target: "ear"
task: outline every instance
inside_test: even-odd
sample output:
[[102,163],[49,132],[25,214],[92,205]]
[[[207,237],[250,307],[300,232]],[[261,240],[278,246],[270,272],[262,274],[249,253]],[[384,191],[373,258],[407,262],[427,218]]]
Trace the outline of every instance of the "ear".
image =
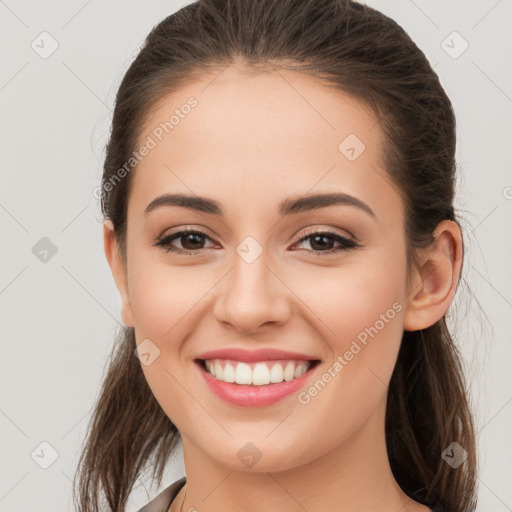
[[463,256],[463,246],[462,235],[458,225],[454,221],[446,220],[438,224],[434,233],[434,240],[428,248],[422,250],[420,255],[421,267],[415,270],[413,285],[409,293],[404,316],[404,329],[408,331],[414,331],[426,328],[434,324],[443,317],[454,297],[461,271]]
[[107,260],[111,269],[115,283],[120,295],[122,305],[121,310],[122,319],[125,325],[129,327],[133,327],[133,320],[127,285],[127,276],[126,267],[119,252],[115,237],[112,221],[106,220],[103,227],[104,248]]

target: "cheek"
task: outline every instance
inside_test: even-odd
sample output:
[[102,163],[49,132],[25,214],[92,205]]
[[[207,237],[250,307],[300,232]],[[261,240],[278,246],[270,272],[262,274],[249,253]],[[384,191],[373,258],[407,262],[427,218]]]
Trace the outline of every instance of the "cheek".
[[213,277],[211,271],[198,271],[198,267],[192,266],[177,266],[167,265],[155,260],[144,261],[134,258],[132,268],[132,276],[128,275],[129,285],[130,302],[135,325],[140,334],[149,337],[153,337],[157,340],[162,340],[168,336],[174,335],[174,331],[179,323],[188,321],[213,284]]
[[137,344],[145,343],[156,356],[149,365],[141,364],[147,382],[155,398],[167,415],[178,429],[189,430],[188,418],[195,404],[190,401],[190,395],[183,391],[183,387],[191,389],[187,382],[190,374],[182,369],[181,347],[191,333],[191,324],[201,299],[212,285],[197,279],[197,266],[195,272],[193,267],[174,267],[146,259],[134,257],[132,261],[132,271],[131,281],[129,275],[130,300],[134,322]]
[[[318,318],[314,322],[317,328],[329,342],[330,349],[338,353],[342,353],[349,349],[352,340],[359,340],[362,344],[367,340],[378,337],[383,340],[388,338],[393,339],[400,338],[402,329],[402,311],[404,307],[405,268],[399,258],[389,258],[387,262],[384,253],[342,267],[315,269],[301,275],[300,280],[295,278],[293,289],[307,307]],[[292,281],[293,275],[289,272],[287,279]],[[377,261],[373,264],[372,259]]]
[[310,400],[316,402],[316,407],[322,407],[334,403],[342,403],[357,414],[357,410],[364,417],[363,408],[368,412],[383,398],[396,361],[403,332],[405,273],[405,263],[395,254],[388,257],[383,252],[363,262],[336,269],[331,268],[323,277],[320,273],[313,274],[295,290],[308,307],[319,317],[315,321],[316,331],[321,332],[330,356],[326,364],[325,387],[320,383],[317,387],[322,398],[315,399],[317,390],[313,389],[304,398],[304,402]]
[[[304,389],[298,398],[304,432],[315,431],[321,419],[323,426],[323,442],[313,448],[306,443],[304,456],[313,457],[318,450],[327,452],[336,444],[360,430],[375,410],[385,402],[388,384],[396,362],[403,331],[403,300],[401,284],[393,276],[395,268],[383,267],[372,272],[367,266],[361,273],[354,268],[348,273],[341,272],[338,279],[324,279],[309,287],[310,293],[306,301],[330,329],[322,329],[324,338],[332,355],[309,388]],[[322,302],[317,298],[321,290],[323,298]]]
[[401,311],[403,310],[401,288],[396,281],[391,278],[392,272],[388,274],[374,274],[367,272],[360,274],[353,272],[346,280],[346,292],[331,290],[332,301],[330,306],[331,320],[336,333],[335,339],[340,341],[333,343],[339,351],[349,350],[352,341],[359,341],[361,346],[368,346],[371,339],[379,339],[379,345],[392,343],[396,338],[396,333],[401,333],[402,325]]

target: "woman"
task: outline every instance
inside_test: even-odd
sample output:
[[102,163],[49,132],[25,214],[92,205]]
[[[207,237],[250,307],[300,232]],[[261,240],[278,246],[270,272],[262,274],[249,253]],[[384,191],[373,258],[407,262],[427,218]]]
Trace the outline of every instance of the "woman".
[[474,511],[476,503],[476,454],[473,422],[459,354],[444,317],[455,295],[463,263],[463,237],[453,206],[455,187],[455,120],[452,106],[426,58],[397,23],[370,7],[344,0],[201,0],[185,7],[155,26],[125,76],[118,91],[102,184],[105,253],[122,300],[123,331],[114,352],[90,426],[76,476],[76,503],[80,511],[104,510],[123,511],[136,479],[149,464],[159,486],[167,460],[181,440],[187,474],[149,503],[141,512],[264,510],[450,512]]

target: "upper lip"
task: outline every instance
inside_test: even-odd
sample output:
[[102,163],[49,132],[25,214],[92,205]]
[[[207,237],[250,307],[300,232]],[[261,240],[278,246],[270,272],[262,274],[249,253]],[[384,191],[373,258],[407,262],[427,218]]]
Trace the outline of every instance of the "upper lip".
[[318,358],[303,354],[270,348],[263,348],[255,350],[249,350],[237,348],[231,348],[229,349],[221,349],[204,352],[198,355],[197,359],[209,360],[214,359],[225,359],[250,362],[253,361],[279,360],[294,359],[313,361],[318,360]]

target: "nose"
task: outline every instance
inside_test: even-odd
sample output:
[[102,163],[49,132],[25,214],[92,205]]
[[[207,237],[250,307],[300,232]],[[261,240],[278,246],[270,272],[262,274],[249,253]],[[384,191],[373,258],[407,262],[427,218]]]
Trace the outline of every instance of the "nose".
[[290,315],[289,290],[275,270],[271,268],[263,253],[253,263],[248,263],[237,255],[232,269],[219,285],[220,286],[214,308],[214,316],[221,324],[228,324],[240,333],[248,334],[256,332],[269,325],[280,325],[286,322]]

